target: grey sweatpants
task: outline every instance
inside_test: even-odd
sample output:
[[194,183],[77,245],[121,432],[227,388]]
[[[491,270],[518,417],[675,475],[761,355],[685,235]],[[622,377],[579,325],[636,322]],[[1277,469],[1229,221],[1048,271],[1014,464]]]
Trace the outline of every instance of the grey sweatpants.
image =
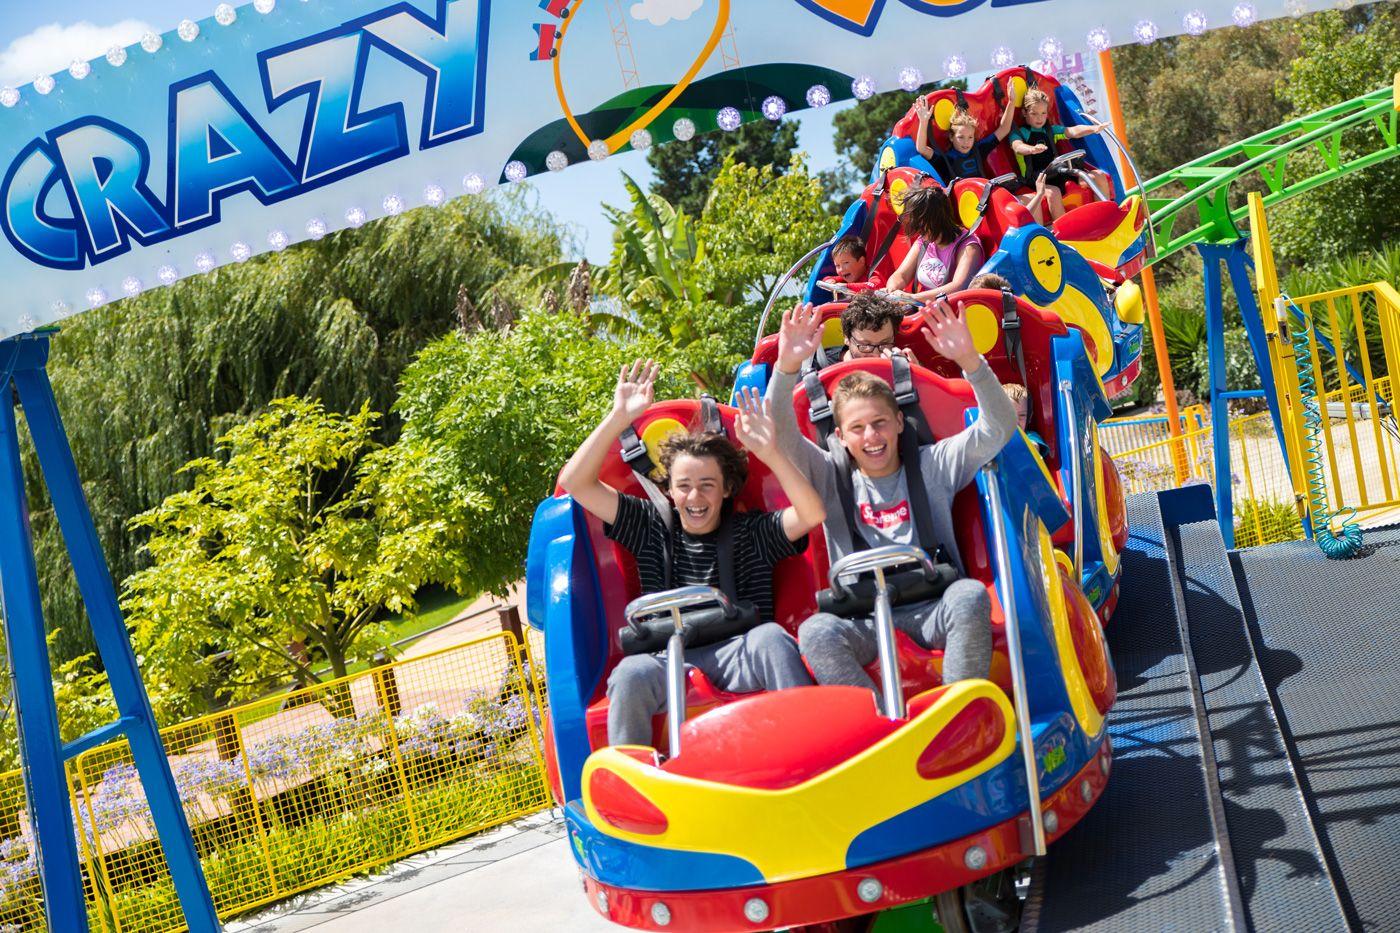
[[[812,679],[803,663],[796,639],[780,625],[770,622],[757,626],[741,635],[707,646],[685,649],[686,666],[698,668],[720,690],[741,693],[813,685]],[[607,690],[610,703],[608,715],[609,744],[651,745],[653,736],[652,717],[666,708],[666,651],[624,657],[609,676]]]
[[[981,582],[965,578],[953,582],[937,600],[894,608],[893,625],[926,649],[944,649],[943,683],[989,676],[992,650],[990,597]],[[878,649],[873,617],[850,619],[819,612],[803,622],[799,630],[800,647],[819,684],[862,686],[874,690],[876,686],[863,668],[877,658]]]

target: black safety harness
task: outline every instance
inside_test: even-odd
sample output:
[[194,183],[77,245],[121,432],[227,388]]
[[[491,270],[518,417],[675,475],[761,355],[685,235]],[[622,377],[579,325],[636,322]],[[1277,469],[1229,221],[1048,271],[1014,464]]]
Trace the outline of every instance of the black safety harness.
[[1016,296],[1009,288],[1001,288],[1002,311],[1001,324],[1008,357],[1014,359],[1021,378],[1021,385],[1029,386],[1020,331],[1021,325]]
[[[937,542],[928,493],[920,463],[920,448],[935,442],[920,407],[909,361],[898,355],[891,357],[894,394],[905,423],[900,435],[900,456],[909,495],[911,513],[919,541],[927,550],[931,542]],[[809,401],[809,417],[822,442],[831,455],[842,512],[854,551],[870,549],[857,521],[852,464],[844,446],[835,435],[831,402],[816,372],[804,376],[803,385]],[[940,543],[932,547],[933,574],[921,567],[884,575],[893,607],[937,598],[960,575]],[[863,578],[848,586],[845,594],[828,588],[816,594],[820,611],[851,617],[870,615],[874,610],[875,588],[873,579]]]
[[[717,605],[690,609],[682,613],[682,628],[685,647],[692,648],[716,643],[742,633],[759,624],[758,610],[751,602],[739,600],[735,573],[733,509],[727,502],[716,535],[716,558],[720,589],[733,605],[732,613]],[[647,495],[661,516],[666,529],[663,538],[663,590],[674,589],[673,504],[652,479],[653,460],[636,430],[630,424],[621,436],[622,459],[630,466]],[[643,654],[664,650],[675,627],[671,616],[639,620],[640,631],[627,624],[620,630],[619,639],[624,655]],[[701,397],[701,425],[707,433],[725,433],[715,398],[706,395]]]

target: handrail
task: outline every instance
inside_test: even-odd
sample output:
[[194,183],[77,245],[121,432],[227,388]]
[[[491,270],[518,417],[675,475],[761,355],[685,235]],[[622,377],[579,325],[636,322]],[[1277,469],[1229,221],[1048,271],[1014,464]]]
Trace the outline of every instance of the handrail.
[[1047,849],[1042,813],[1038,769],[1031,726],[1027,681],[1018,620],[1009,549],[1004,528],[1001,493],[996,474],[998,464],[994,461],[981,468],[986,481],[991,519],[992,538],[997,580],[1001,588],[1001,601],[1004,615],[1008,657],[1012,680],[1018,731],[1020,735],[1023,761],[1025,769],[1035,856],[1045,856]]
[[685,671],[682,609],[697,605],[718,603],[729,617],[736,612],[733,604],[719,588],[699,585],[690,585],[641,596],[628,603],[623,613],[627,621],[635,630],[641,630],[636,620],[643,616],[670,612],[675,629],[668,639],[666,654],[667,731],[670,757],[679,756],[681,749],[681,729],[686,717],[685,694]]
[[868,572],[874,572],[876,593],[874,619],[882,684],[882,714],[888,719],[904,719],[908,715],[901,687],[892,615],[884,572],[889,568],[909,563],[921,564],[929,574],[936,572],[932,562],[922,549],[908,545],[888,545],[877,548],[851,553],[837,561],[830,569],[828,580],[833,590],[840,594],[849,593],[840,577]]
[[1073,384],[1067,380],[1062,380],[1059,385],[1061,399],[1064,415],[1071,426],[1071,430],[1067,432],[1070,439],[1070,453],[1069,457],[1072,488],[1070,492],[1070,504],[1074,526],[1073,551],[1073,564],[1076,574],[1082,577],[1083,569],[1083,551],[1084,525],[1082,458],[1077,420],[1074,416],[1075,410],[1073,391]]
[[767,300],[757,328],[754,344],[756,349],[763,337],[767,320],[776,301],[783,289],[793,277],[794,273],[820,252],[833,246],[838,240],[838,236],[815,247],[803,256],[781,277]]
[[1144,214],[1144,226],[1148,233],[1147,257],[1150,261],[1156,254],[1157,248],[1155,232],[1144,186],[1145,181],[1127,147],[1118,139],[1109,125],[1101,124],[1102,128],[1101,135],[1107,136],[1127,164],[1138,184],[1131,191],[1125,187],[1124,193],[1125,199],[1135,193],[1139,194]]

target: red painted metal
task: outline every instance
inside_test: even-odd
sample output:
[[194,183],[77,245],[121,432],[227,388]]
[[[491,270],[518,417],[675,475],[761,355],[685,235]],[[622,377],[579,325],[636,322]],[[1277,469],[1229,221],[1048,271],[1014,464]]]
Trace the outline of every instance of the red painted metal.
[[[886,909],[956,888],[1011,866],[1029,857],[1021,848],[1024,815],[941,846],[856,869],[767,885],[711,891],[673,892],[634,891],[601,884],[585,875],[584,882],[591,903],[599,910],[600,892],[607,907],[605,915],[615,923],[638,929],[714,933],[743,933],[820,924]],[[1058,839],[1088,812],[1106,785],[1109,748],[1106,740],[1098,755],[1044,803],[1045,809],[1055,809],[1059,826],[1047,839]],[[875,878],[884,886],[881,898],[873,904],[862,902],[857,894],[857,885],[865,878]],[[769,910],[766,920],[756,923],[745,918],[744,904],[752,898],[761,898]],[[982,868],[972,871],[963,860],[972,845],[980,846],[988,858]],[[671,919],[666,927],[658,926],[651,915],[656,903],[664,903]],[[1081,788],[1086,782],[1090,790],[1086,801]]]
[[593,771],[589,781],[589,798],[601,818],[619,830],[648,835],[658,835],[665,832],[669,823],[664,813],[621,777],[606,768],[599,768]]
[[967,704],[928,744],[917,760],[916,768],[920,776],[928,780],[935,780],[963,771],[992,753],[1001,743],[1005,734],[1004,718],[996,704],[983,696]]

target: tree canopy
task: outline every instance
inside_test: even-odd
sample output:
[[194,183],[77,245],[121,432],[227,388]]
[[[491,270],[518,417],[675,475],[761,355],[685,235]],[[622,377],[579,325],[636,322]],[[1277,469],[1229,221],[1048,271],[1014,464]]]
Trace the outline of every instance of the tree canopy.
[[779,174],[786,170],[797,144],[797,124],[791,120],[772,122],[764,120],[744,124],[732,132],[717,130],[695,136],[689,141],[673,141],[664,146],[652,147],[647,154],[647,160],[656,176],[649,189],[692,217],[698,217],[704,210],[715,178],[728,157],[747,165],[772,165]]

